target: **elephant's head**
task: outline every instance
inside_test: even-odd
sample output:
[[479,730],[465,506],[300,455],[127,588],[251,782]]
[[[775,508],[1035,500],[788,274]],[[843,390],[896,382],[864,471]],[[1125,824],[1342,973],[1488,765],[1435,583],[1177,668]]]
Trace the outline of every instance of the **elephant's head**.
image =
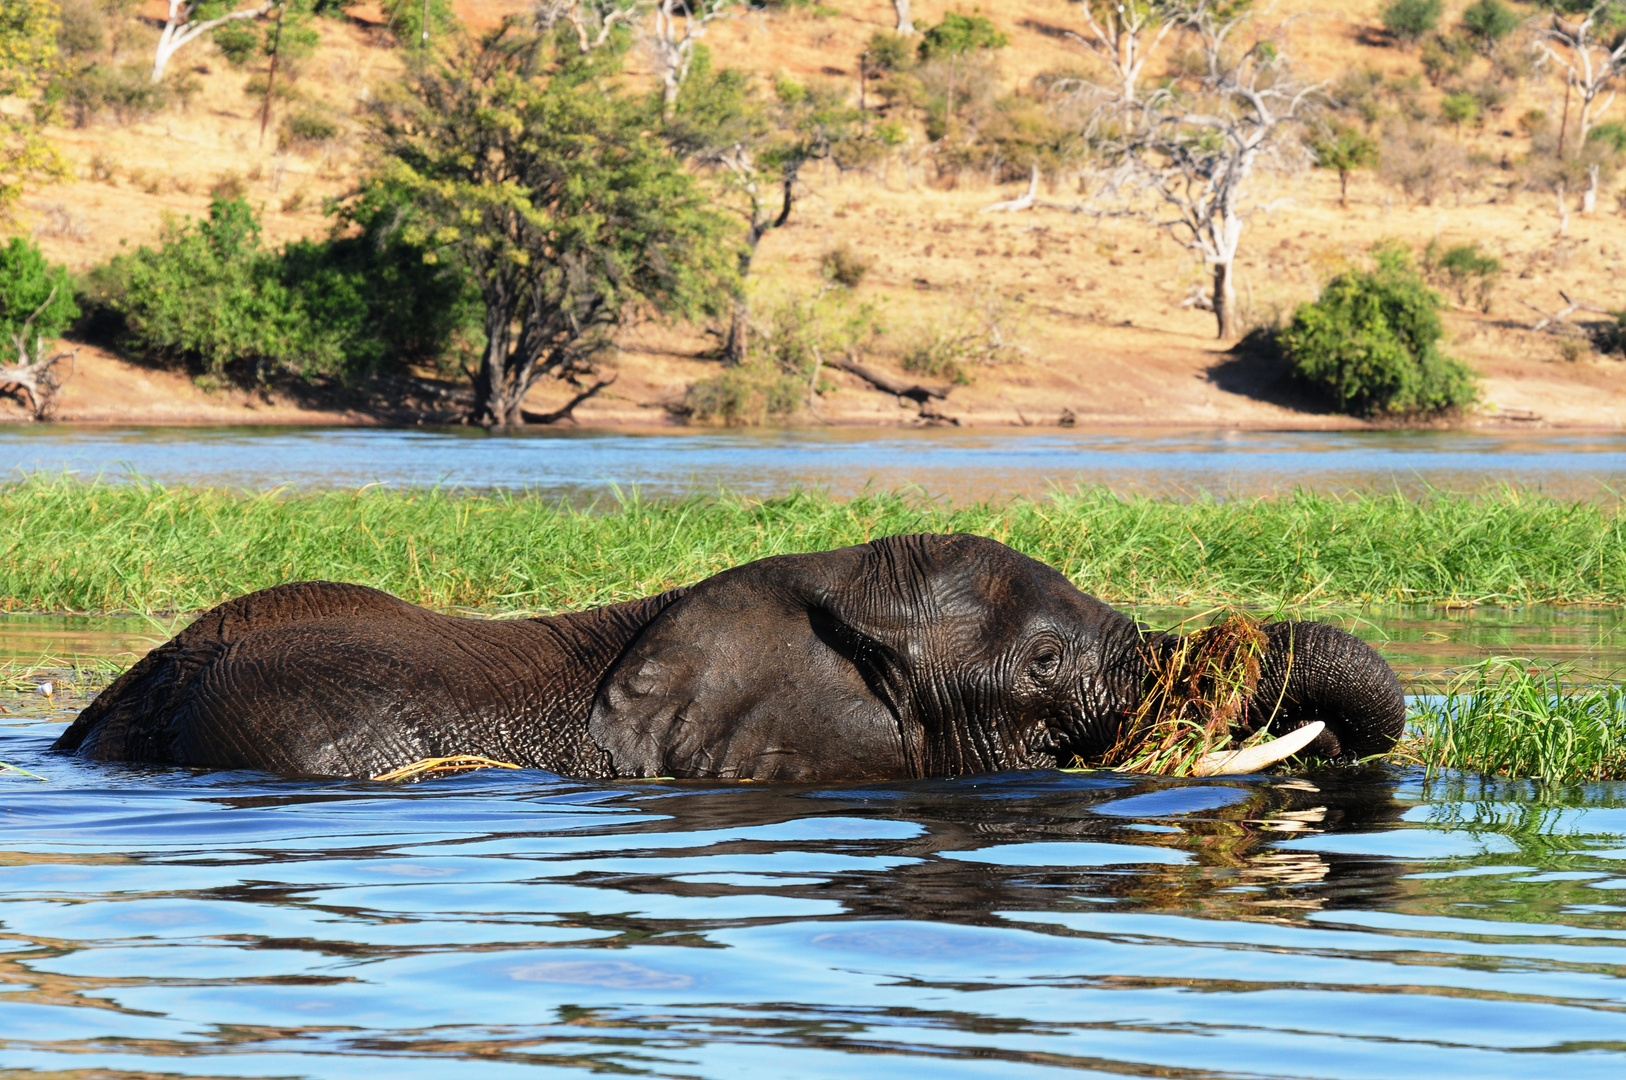
[[[854,548],[761,560],[702,581],[654,619],[607,675],[594,702],[589,731],[613,775],[713,776],[819,780],[948,775],[1067,764],[1075,755],[1090,759],[1112,745],[1145,684],[1150,641],[1131,619],[1081,592],[1059,572],[990,539],[966,535],[890,537]],[[1351,635],[1317,623],[1272,624],[1255,696],[1268,702],[1273,730],[1284,731],[1319,718],[1328,724],[1319,752],[1360,754],[1388,748],[1399,734],[1404,708],[1397,680],[1382,659]]]

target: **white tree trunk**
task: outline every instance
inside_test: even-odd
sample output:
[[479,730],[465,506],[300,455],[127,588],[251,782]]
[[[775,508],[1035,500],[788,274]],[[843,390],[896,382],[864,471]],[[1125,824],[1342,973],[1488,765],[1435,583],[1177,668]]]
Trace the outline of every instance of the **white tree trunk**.
[[1567,204],[1567,182],[1559,180],[1556,187],[1556,193],[1559,216],[1559,222],[1558,235],[1562,237],[1567,235],[1569,220],[1569,210]]
[[198,0],[168,0],[168,15],[155,49],[151,80],[155,84],[162,81],[168,62],[177,51],[202,35],[228,22],[261,17],[275,7],[278,0],[269,0],[259,7],[239,10],[216,18],[196,23],[190,20],[196,9]]
[[1590,166],[1589,172],[1588,185],[1583,196],[1582,205],[1582,213],[1589,215],[1595,213],[1597,193],[1599,182],[1600,166],[1595,163]]
[[916,31],[911,19],[911,0],[893,0],[896,16],[896,33],[903,35],[913,35]]

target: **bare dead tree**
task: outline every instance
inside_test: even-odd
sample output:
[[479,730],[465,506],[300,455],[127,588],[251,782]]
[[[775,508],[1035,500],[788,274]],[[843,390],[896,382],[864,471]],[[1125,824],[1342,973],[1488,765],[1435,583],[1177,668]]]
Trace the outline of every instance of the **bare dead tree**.
[[161,82],[170,59],[179,49],[220,26],[233,21],[263,17],[276,5],[276,0],[270,0],[258,6],[230,11],[217,15],[210,14],[219,4],[209,0],[168,0],[167,18],[156,45],[151,76],[152,83]]
[[[33,334],[32,344],[30,338],[34,321],[50,306],[58,290],[53,286],[45,301],[26,319],[16,333],[10,335],[18,358],[17,365],[0,366],[0,392],[11,393],[26,399],[26,404],[36,420],[44,420],[49,413],[61,388],[72,376],[76,349],[47,356],[42,335]],[[66,374],[60,369],[63,360],[69,364]]]
[[630,25],[639,21],[655,6],[656,0],[539,0],[532,11],[538,29],[550,30],[561,21],[570,23],[577,37],[579,50],[583,55],[607,44],[617,24]]
[[1220,338],[1238,336],[1234,265],[1247,216],[1246,200],[1254,174],[1262,167],[1291,171],[1310,165],[1302,123],[1316,105],[1320,86],[1297,80],[1275,42],[1261,37],[1245,47],[1233,42],[1250,15],[1204,2],[1180,15],[1182,24],[1196,38],[1204,70],[1191,88],[1178,85],[1158,92],[1124,113],[1127,127],[1116,150],[1118,162],[1107,187],[1121,196],[1156,198],[1164,210],[1150,216],[1177,241],[1202,259],[1213,278],[1211,302]]
[[[1588,133],[1617,96],[1612,84],[1626,69],[1626,34],[1621,33],[1621,23],[1626,14],[1621,0],[1598,0],[1594,5],[1571,20],[1555,12],[1548,23],[1536,33],[1536,45],[1561,71],[1565,80],[1565,107],[1558,144],[1558,155],[1562,157],[1568,125],[1568,103],[1572,91],[1580,98],[1575,146],[1584,146]],[[1590,214],[1595,210],[1600,168],[1595,161],[1588,167],[1588,181],[1582,203],[1582,212]]]
[[913,35],[916,31],[911,16],[911,0],[892,0],[896,15],[896,21],[895,32],[901,35]]
[[1080,5],[1088,34],[1067,31],[1067,36],[1082,45],[1111,69],[1117,84],[1113,89],[1114,97],[1122,103],[1134,103],[1137,98],[1137,85],[1146,64],[1179,22],[1179,13],[1169,0],[1076,0]]
[[710,23],[727,14],[739,0],[656,0],[651,45],[662,86],[664,111],[669,117],[676,102],[678,93],[691,65],[695,47],[703,37]]

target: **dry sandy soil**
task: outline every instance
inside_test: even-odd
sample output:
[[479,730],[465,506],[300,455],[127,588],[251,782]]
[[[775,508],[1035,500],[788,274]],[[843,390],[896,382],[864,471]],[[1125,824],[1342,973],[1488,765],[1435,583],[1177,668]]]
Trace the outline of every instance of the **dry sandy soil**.
[[[1047,210],[982,214],[982,207],[1020,191],[966,176],[950,191],[926,182],[918,145],[877,172],[860,175],[815,170],[792,223],[764,240],[754,271],[771,288],[812,290],[822,254],[843,245],[874,262],[855,300],[875,305],[888,332],[869,364],[886,368],[888,347],[998,301],[1019,328],[1019,352],[955,389],[938,410],[961,424],[1076,424],[1296,428],[1363,426],[1296,400],[1273,374],[1229,356],[1205,313],[1180,306],[1203,275],[1189,254],[1147,222]],[[1337,177],[1321,171],[1259,180],[1239,262],[1244,314],[1257,321],[1314,296],[1323,281],[1380,239],[1477,241],[1508,269],[1489,313],[1457,308],[1447,314],[1451,350],[1483,375],[1482,404],[1464,423],[1529,427],[1626,427],[1626,364],[1588,352],[1566,359],[1557,337],[1530,332],[1536,308],[1556,310],[1562,291],[1612,309],[1626,307],[1626,220],[1609,190],[1592,216],[1573,215],[1568,236],[1559,238],[1552,196],[1508,191],[1511,175],[1491,167],[1479,185],[1420,206],[1372,175],[1355,174],[1349,209],[1339,208]],[[356,132],[309,156],[277,152],[274,130],[260,143],[258,103],[210,44],[180,52],[202,86],[190,104],[123,128],[108,121],[54,132],[80,178],[29,195],[25,221],[50,257],[82,270],[134,245],[154,242],[166,216],[201,214],[221,178],[240,180],[274,241],[326,231],[321,199],[344,194],[363,164]],[[159,423],[368,423],[369,413],[304,407],[284,395],[200,390],[182,374],[138,366],[85,346],[57,414],[63,420]],[[753,13],[712,27],[707,39],[721,65],[857,82],[856,57],[872,32],[892,26],[889,2],[835,0],[839,14]],[[716,373],[715,340],[696,328],[646,325],[629,329],[612,364],[619,381],[576,413],[581,424],[677,424],[671,409],[694,381]],[[1359,63],[1398,73],[1418,70],[1416,54],[1377,44],[1377,0],[1333,6],[1310,0],[1280,0],[1261,23],[1287,20],[1291,54],[1312,77],[1330,78]],[[323,46],[298,74],[298,92],[349,113],[400,66],[396,54],[380,45],[376,8],[357,7],[351,23],[322,22]],[[1081,50],[1048,30],[1077,24],[1076,8],[1065,0],[1005,0],[983,6],[1013,41],[1000,55],[1001,77],[1013,89],[1046,72],[1087,66]],[[832,373],[816,404],[798,423],[923,424],[918,408],[845,373]],[[1494,159],[1516,159],[1528,145],[1513,119],[1529,107],[1558,111],[1557,81],[1533,82],[1464,141]],[[530,6],[525,0],[462,0],[455,6],[466,22],[481,26]],[[566,400],[570,387],[543,383],[532,396],[538,412]],[[915,0],[916,23],[927,26],[960,4]],[[1448,0],[1446,23],[1454,23],[1465,0]],[[0,420],[24,417],[0,400]]]

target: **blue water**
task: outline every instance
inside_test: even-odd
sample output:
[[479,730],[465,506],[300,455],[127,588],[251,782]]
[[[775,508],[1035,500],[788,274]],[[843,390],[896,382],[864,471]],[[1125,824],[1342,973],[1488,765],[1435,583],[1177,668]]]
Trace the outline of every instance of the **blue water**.
[[1089,432],[822,430],[639,433],[547,430],[515,436],[491,436],[477,430],[89,428],[41,425],[0,428],[0,476],[39,471],[121,476],[130,471],[168,482],[202,482],[257,490],[285,483],[301,488],[386,485],[529,489],[578,500],[611,495],[616,486],[662,496],[726,488],[760,496],[803,486],[849,494],[870,485],[889,489],[907,485],[958,500],[1040,495],[1057,486],[1098,483],[1126,493],[1252,495],[1305,487],[1330,491],[1397,487],[1412,493],[1426,486],[1460,490],[1505,483],[1536,486],[1572,498],[1612,497],[1626,487],[1626,436],[1459,432]]
[[53,720],[0,716],[0,757],[51,778],[0,777],[0,1066],[6,1076],[485,1077],[622,1074],[665,1077],[1006,1077],[1066,1075],[1334,1077],[1620,1077],[1626,1069],[1626,784],[1551,790],[1389,771],[1198,781],[1048,773],[836,788],[665,783],[579,784],[532,772],[483,772],[405,786],[85,765],[43,752],[73,702]]
[[[689,1078],[1139,1076],[1182,1077],[1616,1077],[1626,1074],[1626,783],[1551,788],[1389,769],[1195,781],[1052,773],[830,788],[655,782],[586,785],[535,772],[489,771],[401,786],[80,763],[45,750],[91,689],[60,673],[52,703],[34,691],[41,672],[0,693],[0,759],[47,778],[0,770],[0,1077],[499,1077],[619,1075]],[[908,485],[955,499],[1031,494],[1080,482],[1166,495],[1525,483],[1581,498],[1612,497],[1626,478],[1626,440],[1613,437],[1414,433],[1018,434],[861,432],[483,435],[463,432],[40,429],[0,429],[0,470],[126,474],[249,488],[432,484],[533,489],[584,501],[635,485],[648,494]],[[1403,676],[1506,650],[1608,668],[1623,663],[1617,609],[1348,612],[1344,623],[1380,645]],[[173,621],[28,616],[0,619],[0,656],[137,654],[174,631]],[[1181,612],[1137,612],[1164,625]]]

